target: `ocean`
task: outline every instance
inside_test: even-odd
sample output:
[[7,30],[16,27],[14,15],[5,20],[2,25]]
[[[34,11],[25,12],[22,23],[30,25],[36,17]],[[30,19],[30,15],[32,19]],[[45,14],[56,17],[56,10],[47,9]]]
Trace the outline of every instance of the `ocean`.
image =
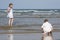
[[[16,29],[19,27],[20,30],[19,31],[17,30],[13,30],[17,32],[26,32],[28,28],[28,32],[30,32],[29,28],[30,29],[33,29],[31,31],[33,32],[29,33],[23,33],[17,34],[13,34],[14,38],[12,39],[17,40],[41,40],[42,36],[42,33],[38,33],[37,31],[37,33],[33,33],[34,31],[40,29],[40,28],[43,23],[44,19],[48,19],[49,21],[53,26],[53,28],[58,29],[60,29],[60,13],[58,9],[56,12],[55,8],[53,11],[52,9],[48,10],[38,10],[34,9],[36,10],[30,10],[32,9],[29,10],[25,9],[27,10],[23,9],[19,10],[21,9],[17,10],[19,9],[15,10],[17,9],[13,10],[14,14],[14,20],[13,27],[15,28],[16,26]],[[8,22],[7,13],[5,9],[1,9],[0,12],[0,26],[6,27],[7,25],[8,27]],[[60,40],[60,37],[59,39],[60,35],[60,32],[53,32],[53,36],[54,40]],[[8,40],[8,34],[3,34],[5,33],[1,34],[0,35],[0,40]],[[8,30],[4,30],[0,29],[0,33],[3,32],[8,32]],[[54,12],[54,10],[55,10],[55,11]],[[33,30],[34,29],[36,30]]]

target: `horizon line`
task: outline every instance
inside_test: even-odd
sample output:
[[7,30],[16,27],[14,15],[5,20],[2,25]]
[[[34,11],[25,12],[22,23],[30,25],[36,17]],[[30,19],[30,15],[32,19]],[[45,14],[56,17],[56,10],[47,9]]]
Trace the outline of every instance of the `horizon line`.
[[[40,9],[23,9],[26,10],[42,10]],[[48,9],[51,10],[60,10],[58,9]],[[6,10],[4,9],[0,9],[1,10]],[[22,9],[17,9],[20,10],[24,10]],[[46,9],[45,8],[45,10],[46,10]]]

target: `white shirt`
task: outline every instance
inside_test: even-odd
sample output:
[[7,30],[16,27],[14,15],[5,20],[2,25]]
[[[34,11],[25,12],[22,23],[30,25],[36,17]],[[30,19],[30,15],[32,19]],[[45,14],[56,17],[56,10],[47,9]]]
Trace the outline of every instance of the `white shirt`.
[[46,23],[42,23],[44,24],[40,27],[43,28],[44,33],[46,33],[52,31],[52,29],[53,29],[51,24],[48,22],[44,22]]
[[8,12],[9,10],[7,17],[12,18],[13,18],[13,9],[9,7],[8,8]]

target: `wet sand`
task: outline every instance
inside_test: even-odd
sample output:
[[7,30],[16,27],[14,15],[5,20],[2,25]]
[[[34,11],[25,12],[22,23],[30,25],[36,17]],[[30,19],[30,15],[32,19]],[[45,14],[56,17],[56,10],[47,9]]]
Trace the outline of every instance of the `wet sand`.
[[[42,34],[40,33],[28,33],[24,34],[13,34],[13,39],[16,40],[41,40],[42,38]],[[53,39],[56,40],[60,40],[60,32],[54,32],[53,35]],[[0,34],[0,40],[8,40],[8,34]]]
[[[11,27],[7,26],[0,26],[0,40],[8,40],[8,35],[12,34],[13,38],[13,40],[41,40],[42,39],[42,35],[41,31],[40,26],[33,26],[25,27],[17,26],[19,27],[15,26]],[[60,29],[56,29],[58,28],[54,29],[53,34],[53,39],[56,40],[60,40]],[[49,38],[50,39],[52,37],[47,36],[49,37],[47,37],[44,39]]]
[[[4,26],[0,26],[0,34],[8,34],[13,33],[11,34],[16,34],[29,33],[41,33],[42,31],[40,27],[41,26],[36,26],[24,27],[18,27],[14,26],[16,27],[12,26],[14,27]],[[60,32],[60,29],[56,28],[54,28],[53,32]],[[12,32],[7,31],[9,30],[12,30]]]

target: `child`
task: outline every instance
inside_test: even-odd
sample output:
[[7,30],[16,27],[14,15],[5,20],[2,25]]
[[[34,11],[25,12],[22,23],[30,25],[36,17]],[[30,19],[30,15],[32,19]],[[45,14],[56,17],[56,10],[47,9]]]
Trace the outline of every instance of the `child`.
[[8,8],[7,11],[8,15],[7,16],[9,19],[9,26],[12,26],[13,22],[13,5],[14,4],[10,3]]
[[48,21],[48,19],[45,19],[43,25],[41,27],[43,31],[43,39],[45,35],[46,37],[47,34],[52,36],[52,32],[53,28],[52,26]]

